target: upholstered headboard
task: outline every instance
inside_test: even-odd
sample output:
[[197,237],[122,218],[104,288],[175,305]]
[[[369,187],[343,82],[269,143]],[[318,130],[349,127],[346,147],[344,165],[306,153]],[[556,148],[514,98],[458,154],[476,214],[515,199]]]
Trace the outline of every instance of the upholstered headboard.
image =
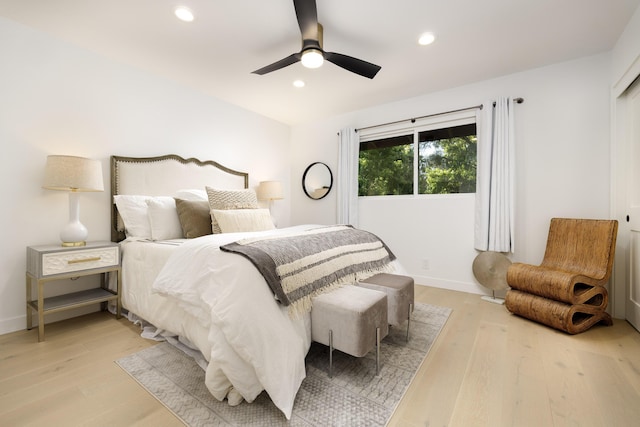
[[249,179],[248,173],[237,171],[226,167],[214,161],[203,161],[193,158],[186,159],[176,155],[171,154],[162,156],[137,158],[133,157],[111,156],[111,240],[115,242],[124,240],[125,236],[122,223],[112,196],[123,194],[127,195],[172,196],[179,190],[192,189],[202,189],[206,186],[227,189],[248,189]]

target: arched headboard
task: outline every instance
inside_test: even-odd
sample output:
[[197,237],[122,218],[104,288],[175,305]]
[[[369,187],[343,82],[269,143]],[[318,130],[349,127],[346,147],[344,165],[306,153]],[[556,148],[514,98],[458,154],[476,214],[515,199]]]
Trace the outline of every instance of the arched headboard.
[[186,159],[173,154],[154,157],[133,157],[111,156],[111,240],[117,242],[125,239],[123,223],[118,213],[113,196],[123,194],[128,195],[173,196],[178,190],[193,189],[202,189],[206,186],[224,189],[247,189],[249,184],[249,173],[233,170],[211,160],[203,161],[193,158]]

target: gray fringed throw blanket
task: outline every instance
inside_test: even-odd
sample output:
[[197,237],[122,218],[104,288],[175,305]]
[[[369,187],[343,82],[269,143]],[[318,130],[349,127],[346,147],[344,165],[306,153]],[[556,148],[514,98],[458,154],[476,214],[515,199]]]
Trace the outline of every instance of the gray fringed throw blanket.
[[367,278],[376,273],[389,271],[390,263],[395,257],[385,244],[374,234],[348,226],[329,226],[312,229],[300,234],[283,236],[247,239],[221,246],[221,250],[239,254],[250,260],[264,277],[276,297],[283,305],[288,306],[291,314],[297,314],[310,310],[312,297],[335,287]]

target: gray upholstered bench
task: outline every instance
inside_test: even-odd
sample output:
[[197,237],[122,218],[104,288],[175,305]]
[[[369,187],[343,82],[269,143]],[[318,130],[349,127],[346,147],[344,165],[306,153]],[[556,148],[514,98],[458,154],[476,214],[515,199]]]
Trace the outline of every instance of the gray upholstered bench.
[[311,337],[313,341],[329,346],[329,376],[332,377],[333,357],[333,350],[336,349],[353,356],[358,357],[364,356],[376,347],[376,375],[379,375],[380,361],[380,342],[388,333],[387,308],[387,298],[386,293],[351,285],[344,286],[317,296],[312,299],[311,320]]
[[366,287],[367,288],[384,292],[387,294],[388,310],[388,320],[390,325],[394,326],[398,326],[407,321],[407,325],[406,340],[409,340],[410,319],[414,304],[414,281],[412,277],[401,275],[385,273],[380,273],[358,282],[358,286]]

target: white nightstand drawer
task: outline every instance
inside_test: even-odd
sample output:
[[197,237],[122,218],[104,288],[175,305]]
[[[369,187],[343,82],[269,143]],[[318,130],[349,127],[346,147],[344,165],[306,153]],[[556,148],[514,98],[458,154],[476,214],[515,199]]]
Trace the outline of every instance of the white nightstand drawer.
[[108,247],[92,249],[77,250],[66,252],[48,253],[42,254],[42,277],[72,272],[119,265],[119,247],[115,246],[113,247]]

